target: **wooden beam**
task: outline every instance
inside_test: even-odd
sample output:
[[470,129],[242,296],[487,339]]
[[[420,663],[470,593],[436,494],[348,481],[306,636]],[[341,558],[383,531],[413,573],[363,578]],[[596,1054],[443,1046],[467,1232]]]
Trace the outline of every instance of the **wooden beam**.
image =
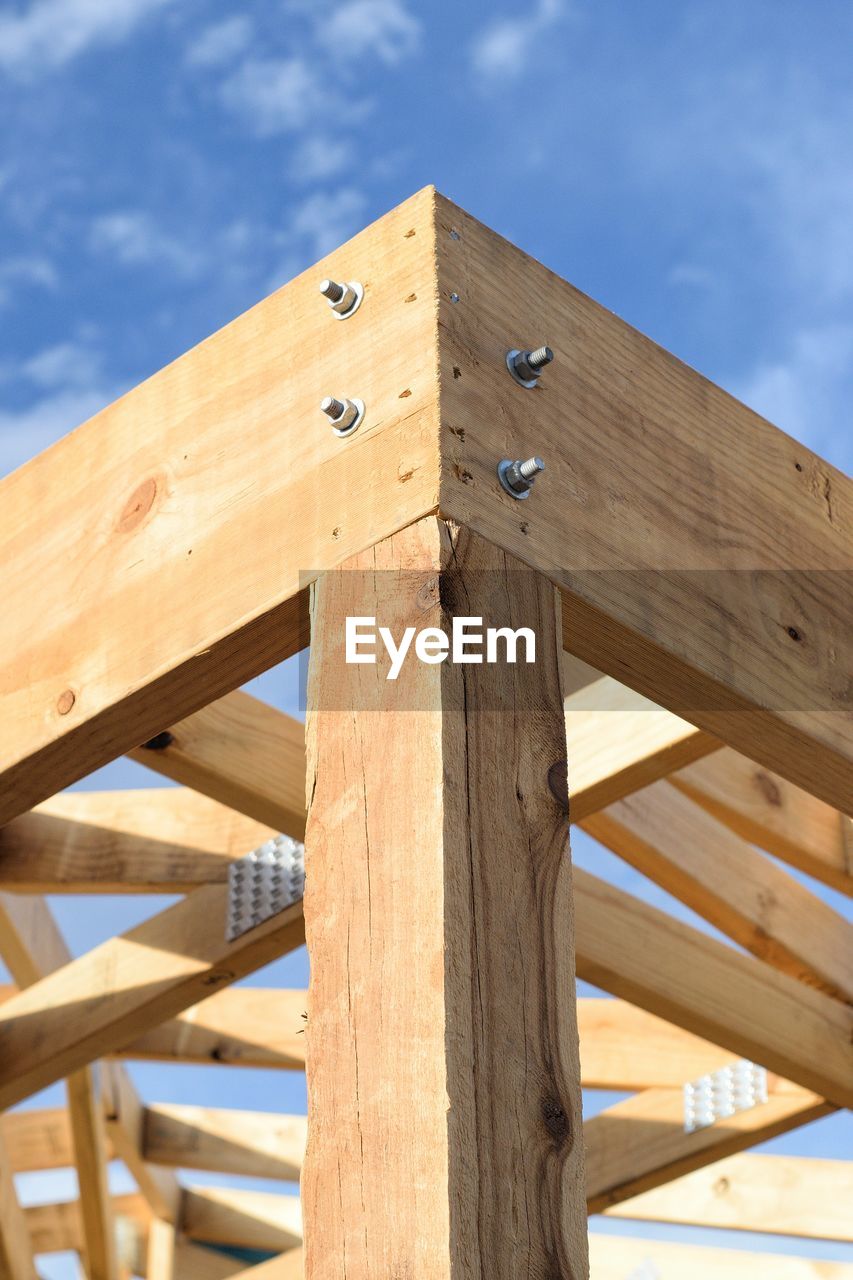
[[567,747],[571,768],[571,821],[578,822],[619,799],[651,784],[687,764],[718,750],[721,744],[714,738],[609,677],[603,677],[568,696],[565,701]]
[[239,987],[218,992],[170,1020],[152,1028],[116,1051],[116,1056],[134,1059],[296,1070],[305,1070],[305,1027],[307,996],[306,991]]
[[304,937],[301,903],[286,910],[230,943],[225,938],[228,891],[223,885],[205,888],[119,937],[111,939],[5,1002],[0,1009],[0,1107],[7,1107],[96,1058],[107,1055],[151,1027],[196,1003],[202,995],[227,985],[302,944]]
[[183,1280],[183,1276],[176,1271],[176,1260],[175,1255],[176,1235],[174,1224],[155,1218],[151,1223],[149,1231],[146,1260],[146,1280]]
[[0,1118],[0,1130],[10,1166],[15,1173],[30,1172],[71,1166],[74,1162],[71,1130],[67,1107],[58,1107],[49,1109],[28,1109],[7,1113]]
[[850,818],[779,776],[726,748],[713,756],[672,775],[671,780],[675,786],[742,837],[843,893],[853,897],[853,825]]
[[577,1001],[582,1083],[585,1088],[631,1092],[639,1090],[661,1088],[679,1088],[685,1083],[729,1064],[732,1059],[732,1053],[620,999],[581,998]]
[[820,1098],[773,1076],[768,1083],[768,1101],[691,1133],[685,1133],[683,1091],[679,1089],[650,1089],[637,1094],[588,1119],[584,1125],[587,1202],[590,1214],[603,1212],[607,1208],[687,1173],[822,1117],[834,1109]]
[[[853,811],[853,723],[851,691],[840,672],[853,670],[853,540],[853,482],[445,199],[438,197],[439,348],[442,460],[440,510],[549,576],[565,594],[565,643],[569,651],[848,813]],[[526,456],[535,451],[548,467],[523,510],[497,483],[496,463],[503,455]],[[507,348],[548,340],[557,356],[534,391],[520,388],[506,372]]]
[[[108,1188],[107,1153],[104,1130],[98,1103],[95,1073],[87,1061],[69,1075],[66,1083],[70,1135],[79,1188],[85,1267],[88,1280],[119,1280],[115,1233]],[[0,952],[19,988],[33,988],[43,976],[57,971],[70,960],[70,953],[49,909],[43,899],[0,893]],[[13,1055],[8,1060],[9,1072],[14,1072],[19,1065]]]
[[608,1216],[652,1220],[667,1223],[754,1232],[853,1243],[853,1218],[849,1212],[853,1197],[853,1161],[789,1156],[742,1154],[725,1159],[608,1209]]
[[133,759],[217,801],[299,840],[305,835],[305,749],[303,724],[239,689],[173,726],[146,746],[129,753]]
[[109,792],[75,792],[58,795],[0,829],[0,886],[20,893],[184,893],[205,884],[226,881],[229,862],[258,846],[275,833],[268,827],[183,787]]
[[[501,1280],[521,1274],[586,1274],[586,1255],[567,820],[551,789],[566,757],[559,642],[553,589],[474,536],[429,519],[409,528],[321,581],[314,595],[307,728],[309,817],[307,826],[306,933],[312,970],[307,1033],[309,1140],[301,1186],[306,1226],[306,1276],[311,1280],[355,1274],[451,1276],[460,1268]],[[449,628],[455,608],[497,626],[528,626],[536,631],[536,664],[407,664],[397,680],[386,680],[387,668],[345,664],[342,643],[346,616],[375,616],[397,636],[405,625]]]
[[13,1165],[6,1147],[2,1131],[0,1134],[0,1280],[38,1280],[24,1210],[20,1207],[14,1182]]
[[[307,619],[300,600],[305,568],[318,573],[438,506],[434,193],[427,189],[1,482],[0,560],[7,568],[0,633],[3,699],[0,717],[0,825],[117,755],[142,743],[307,644]],[[329,390],[362,396],[368,407],[364,425],[352,441],[336,437],[319,411],[319,399]],[[337,325],[317,287],[323,275],[365,282],[366,302],[354,320]]]
[[145,1109],[126,1071],[118,1063],[109,1063],[104,1066],[103,1108],[107,1133],[116,1157],[123,1160],[157,1219],[173,1225],[179,1217],[181,1189],[176,1175],[149,1162],[144,1150],[144,1125]]
[[177,1280],[231,1280],[245,1270],[242,1263],[233,1257],[212,1248],[206,1247],[178,1237],[175,1248],[175,1269]]
[[[82,1252],[84,1245],[79,1199],[27,1207],[24,1212],[33,1251],[36,1255],[63,1252]],[[143,1197],[137,1194],[113,1197],[112,1210],[115,1220],[122,1223],[122,1229],[140,1238],[147,1234],[151,1219],[150,1211]]]
[[736,834],[664,781],[613,805],[583,822],[585,831],[687,905],[750,952],[784,972],[853,1004],[853,926],[815,894]]
[[155,1164],[231,1173],[243,1176],[272,1178],[289,1181],[298,1181],[305,1148],[307,1125],[305,1117],[248,1111],[228,1110],[173,1104],[155,1104],[145,1108],[144,1151],[145,1159]]
[[818,990],[814,990],[748,955],[743,955],[577,868],[574,879],[576,915],[576,959],[578,976],[693,1033],[763,1065],[842,1107],[853,1105],[853,1011]]
[[302,1280],[304,1273],[303,1251],[299,1249],[293,1249],[268,1261],[242,1271],[236,1274],[232,1280]]
[[299,1246],[302,1242],[302,1213],[298,1196],[215,1187],[194,1187],[184,1192],[181,1228],[190,1238],[211,1243],[282,1252]]
[[668,1243],[646,1238],[635,1239],[592,1233],[590,1237],[591,1280],[647,1280],[682,1280],[689,1276],[691,1280],[753,1280],[757,1277],[770,1277],[774,1280],[853,1280],[853,1265],[829,1261],[737,1250]]

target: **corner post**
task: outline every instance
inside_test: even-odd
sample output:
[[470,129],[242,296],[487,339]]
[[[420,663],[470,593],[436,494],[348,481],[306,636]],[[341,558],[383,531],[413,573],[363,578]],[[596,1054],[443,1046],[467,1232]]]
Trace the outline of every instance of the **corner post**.
[[[568,824],[565,808],[565,752],[559,607],[549,582],[469,531],[429,517],[396,534],[322,579],[314,591],[307,723],[308,767],[306,930],[311,966],[307,1042],[309,1137],[302,1182],[306,1280],[416,1280],[515,1280],[525,1274],[549,1280],[581,1280],[588,1275]],[[516,661],[475,664],[425,664],[411,650],[394,681],[380,641],[375,666],[345,663],[344,626],[346,617],[373,617],[399,640],[405,627],[451,629],[454,616],[481,617],[484,626],[534,629],[536,661],[528,665],[521,641]]]

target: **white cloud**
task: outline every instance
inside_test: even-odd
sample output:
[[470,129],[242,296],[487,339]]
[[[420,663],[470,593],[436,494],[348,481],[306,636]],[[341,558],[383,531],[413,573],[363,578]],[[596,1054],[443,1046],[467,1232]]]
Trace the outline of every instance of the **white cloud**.
[[323,21],[320,34],[323,44],[341,58],[358,58],[370,53],[388,64],[395,64],[416,51],[421,36],[421,23],[410,13],[403,0],[348,0]]
[[694,263],[684,262],[674,265],[668,274],[667,279],[670,285],[700,290],[715,291],[719,286],[719,280],[711,269]]
[[38,387],[52,389],[91,388],[101,380],[101,358],[93,348],[82,342],[67,341],[44,349],[28,359],[21,366],[21,375]]
[[548,28],[558,21],[565,11],[563,0],[541,0],[535,10],[517,11],[516,16],[494,22],[474,42],[471,53],[474,70],[484,81],[495,83],[519,77],[531,67],[537,46]]
[[34,255],[15,256],[0,262],[0,306],[8,305],[16,291],[32,286],[49,289],[54,288],[58,285],[58,274],[52,263],[45,257]]
[[245,15],[238,15],[206,28],[187,50],[186,59],[192,65],[207,67],[217,67],[231,61],[245,51],[251,40],[253,28],[250,19]]
[[733,387],[734,394],[771,421],[841,468],[849,464],[849,443],[853,429],[851,407],[853,403],[853,324],[829,324],[799,330],[780,359],[762,362],[740,384]]
[[347,141],[318,134],[306,138],[297,150],[288,166],[288,176],[297,181],[310,182],[331,177],[341,171],[351,159],[351,144]]
[[126,388],[106,384],[89,387],[68,387],[52,391],[22,410],[0,410],[0,475],[10,472],[43,450],[117,398]]
[[221,91],[224,103],[242,115],[256,133],[262,136],[295,131],[307,124],[321,108],[325,91],[313,69],[302,58],[251,58],[242,63],[223,83]]
[[160,230],[148,214],[140,211],[117,211],[96,218],[92,225],[90,240],[91,247],[98,252],[104,252],[116,258],[120,263],[130,266],[141,266],[155,263],[166,264],[185,277],[193,276],[203,264],[203,256],[198,249]]
[[34,0],[23,13],[0,16],[0,67],[24,78],[60,67],[95,46],[116,43],[127,37],[136,25],[155,12],[171,4],[174,0]]
[[364,195],[359,191],[352,188],[345,188],[332,195],[317,192],[296,206],[290,222],[290,233],[309,242],[315,258],[320,258],[345,241],[358,227],[366,202]]

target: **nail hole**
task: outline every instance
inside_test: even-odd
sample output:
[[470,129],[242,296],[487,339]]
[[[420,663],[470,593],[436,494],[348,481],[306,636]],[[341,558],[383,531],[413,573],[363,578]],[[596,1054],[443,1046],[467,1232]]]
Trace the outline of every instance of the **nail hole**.
[[803,469],[802,465],[798,462],[795,463],[795,468],[798,472],[802,472],[804,470]]
[[411,389],[406,389],[400,394],[398,398],[402,399],[411,397],[412,393]]
[[453,366],[453,375],[454,379],[459,379],[463,376],[459,366]]
[[410,238],[416,236],[416,229],[411,229],[405,234],[404,238]]
[[409,295],[403,300],[407,303],[410,303],[417,300],[417,293],[413,293]]
[[789,626],[787,629],[787,633],[792,640],[799,643],[802,639],[801,633],[793,626]]

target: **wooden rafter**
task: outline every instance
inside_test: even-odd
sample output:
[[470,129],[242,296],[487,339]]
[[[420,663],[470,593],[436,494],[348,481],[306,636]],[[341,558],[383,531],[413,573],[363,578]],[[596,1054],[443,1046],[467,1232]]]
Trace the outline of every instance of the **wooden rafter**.
[[748,950],[776,968],[853,1004],[853,926],[828,904],[736,834],[664,781],[621,801],[582,823],[586,831]]
[[608,1215],[670,1223],[853,1243],[853,1217],[849,1211],[853,1198],[853,1161],[788,1156],[740,1154],[718,1162],[608,1209]]
[[667,1243],[645,1238],[632,1239],[593,1233],[590,1239],[590,1252],[593,1280],[625,1280],[633,1275],[639,1277],[652,1276],[657,1280],[736,1280],[754,1280],[758,1277],[770,1277],[774,1280],[853,1280],[853,1265],[800,1257],[787,1257],[777,1253],[765,1253]]
[[304,1117],[173,1104],[156,1104],[145,1108],[144,1135],[144,1154],[147,1161],[171,1166],[293,1181],[298,1181],[306,1141],[307,1123]]
[[19,1203],[13,1177],[13,1165],[3,1134],[0,1130],[0,1280],[37,1280],[33,1250],[24,1211]]

